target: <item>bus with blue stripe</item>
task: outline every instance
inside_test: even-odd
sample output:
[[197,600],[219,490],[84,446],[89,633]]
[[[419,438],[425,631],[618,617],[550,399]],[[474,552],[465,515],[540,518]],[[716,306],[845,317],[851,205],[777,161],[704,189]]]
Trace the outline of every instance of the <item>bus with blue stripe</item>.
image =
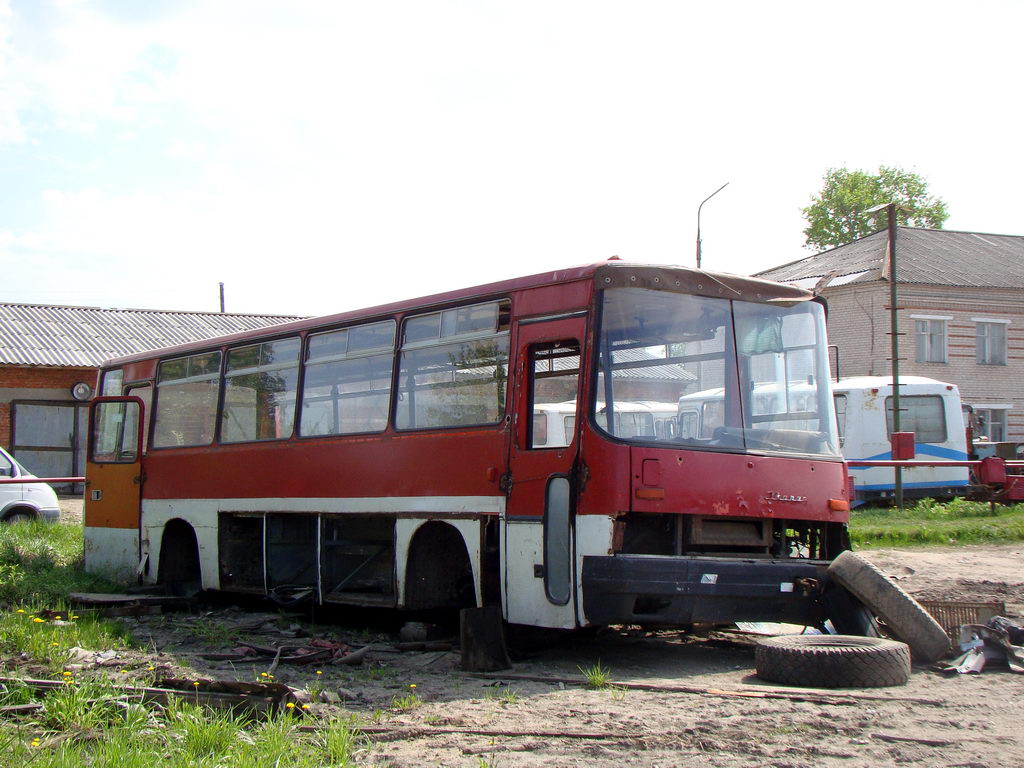
[[[916,460],[963,461],[968,460],[968,447],[959,391],[955,385],[924,377],[900,376],[900,432],[915,432]],[[843,455],[849,461],[884,461],[892,459],[890,439],[893,421],[893,390],[891,377],[866,376],[842,379],[832,385]],[[963,466],[910,467],[901,469],[904,496],[908,498],[946,498],[966,494],[970,482],[968,468]],[[855,487],[855,505],[890,501],[894,495],[894,471],[892,467],[851,467],[849,471]]]

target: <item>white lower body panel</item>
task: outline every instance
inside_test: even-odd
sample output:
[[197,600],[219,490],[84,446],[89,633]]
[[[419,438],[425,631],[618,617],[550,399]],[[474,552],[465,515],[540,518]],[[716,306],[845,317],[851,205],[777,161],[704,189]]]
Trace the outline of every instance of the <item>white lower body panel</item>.
[[611,553],[613,519],[606,516],[587,515],[575,517],[575,544],[572,556],[575,589],[572,597],[565,606],[552,602],[547,595],[544,575],[544,527],[541,519],[515,519],[506,521],[502,528],[503,577],[502,582],[505,619],[512,623],[549,628],[571,629],[587,624],[582,612],[583,599],[579,576],[582,571],[583,557],[589,555],[607,555]]
[[86,572],[103,576],[113,581],[123,583],[134,583],[138,580],[140,561],[139,532],[133,529],[98,527],[86,526],[84,530],[84,563]]
[[[399,606],[404,606],[406,581],[405,564],[411,543],[418,529],[427,522],[442,521],[459,531],[465,545],[473,571],[477,602],[481,605],[481,523],[479,519],[454,517],[447,519],[443,515],[498,514],[504,511],[504,496],[431,497],[204,499],[144,500],[142,504],[142,548],[151,565],[143,576],[147,583],[156,583],[163,529],[170,520],[179,519],[189,524],[197,535],[203,589],[219,589],[219,514],[223,512],[375,515],[402,514],[395,522],[395,586]],[[430,517],[415,517],[418,512]]]

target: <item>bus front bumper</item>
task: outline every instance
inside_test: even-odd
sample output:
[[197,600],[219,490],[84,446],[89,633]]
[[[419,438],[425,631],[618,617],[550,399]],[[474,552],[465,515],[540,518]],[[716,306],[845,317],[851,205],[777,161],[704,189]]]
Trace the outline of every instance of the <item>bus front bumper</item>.
[[645,623],[680,625],[699,623],[729,623],[737,621],[763,621],[817,625],[825,620],[820,598],[827,579],[827,562],[806,560],[776,560],[706,557],[679,557],[644,555],[618,555],[614,556],[584,556],[582,573],[583,607],[587,622],[594,625]]

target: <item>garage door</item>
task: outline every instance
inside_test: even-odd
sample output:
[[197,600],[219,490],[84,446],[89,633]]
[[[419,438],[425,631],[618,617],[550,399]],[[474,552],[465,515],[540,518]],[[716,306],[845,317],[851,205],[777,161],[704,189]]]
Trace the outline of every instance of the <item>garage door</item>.
[[[27,470],[40,477],[57,477],[80,476],[84,470],[84,455],[88,413],[86,404],[31,401],[13,401],[12,406],[13,438],[12,453]],[[83,484],[64,484],[54,486],[59,493],[79,494],[83,492]]]

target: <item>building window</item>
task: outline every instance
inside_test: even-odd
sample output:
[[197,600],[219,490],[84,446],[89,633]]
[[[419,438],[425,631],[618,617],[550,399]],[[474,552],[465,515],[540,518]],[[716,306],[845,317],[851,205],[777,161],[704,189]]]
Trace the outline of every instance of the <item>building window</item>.
[[1007,322],[981,320],[976,319],[976,360],[978,364],[991,365],[1006,365],[1007,359]]
[[1002,442],[1006,440],[1006,429],[1008,408],[990,407],[975,407],[974,411],[980,435],[992,442]]
[[947,327],[947,320],[936,318],[915,318],[915,330],[916,362],[925,362],[943,363],[947,362],[946,351]]

